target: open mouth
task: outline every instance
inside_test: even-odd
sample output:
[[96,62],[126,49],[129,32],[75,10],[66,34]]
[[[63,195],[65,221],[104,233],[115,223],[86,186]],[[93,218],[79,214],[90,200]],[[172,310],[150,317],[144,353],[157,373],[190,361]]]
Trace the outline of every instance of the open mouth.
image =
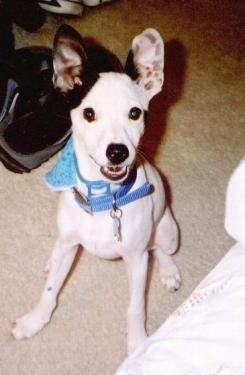
[[101,173],[108,179],[114,181],[120,180],[126,176],[128,171],[128,170],[127,166],[122,167],[116,166],[102,166],[100,169]]

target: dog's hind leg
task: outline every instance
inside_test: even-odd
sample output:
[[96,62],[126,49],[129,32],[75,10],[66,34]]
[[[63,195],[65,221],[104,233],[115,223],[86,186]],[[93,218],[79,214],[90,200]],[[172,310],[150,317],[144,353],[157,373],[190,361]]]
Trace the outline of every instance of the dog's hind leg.
[[126,264],[128,274],[129,286],[130,300],[128,309],[127,314],[127,330],[128,336],[127,340],[128,346],[128,353],[131,353],[140,343],[144,341],[146,337],[145,322],[145,292],[147,276],[148,264],[148,251],[144,251],[143,253],[130,254],[130,257],[123,257]]
[[175,220],[174,219],[170,210],[169,207],[166,207],[164,214],[157,226],[155,233],[154,240],[154,242],[156,246],[161,248],[166,254],[171,255],[175,253],[179,245],[179,232],[178,227]]
[[155,256],[158,262],[160,275],[161,280],[164,286],[171,292],[176,291],[180,287],[181,283],[181,277],[178,268],[174,262],[171,255],[177,250],[179,242],[179,233],[177,225],[168,207],[167,207],[162,218],[157,227],[154,238],[154,243],[153,247]]
[[77,252],[77,246],[72,246],[65,241],[57,240],[52,253],[49,263],[49,271],[44,288],[39,301],[35,308],[21,318],[16,321],[13,328],[12,333],[15,338],[18,339],[28,338],[32,336],[42,329],[49,321],[57,303],[57,297],[62,286],[70,270]]

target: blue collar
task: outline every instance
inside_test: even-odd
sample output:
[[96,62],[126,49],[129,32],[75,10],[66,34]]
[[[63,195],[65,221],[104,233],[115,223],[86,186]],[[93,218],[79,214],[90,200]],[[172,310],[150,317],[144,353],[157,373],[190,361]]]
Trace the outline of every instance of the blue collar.
[[75,199],[79,206],[89,213],[109,210],[113,209],[115,211],[119,208],[125,205],[141,198],[153,192],[153,186],[147,181],[137,189],[132,189],[137,175],[137,170],[138,169],[134,168],[131,173],[127,181],[120,185],[116,191],[112,191],[109,183],[104,182],[105,192],[99,195],[94,195],[91,190],[98,187],[99,189],[103,188],[101,183],[97,181],[86,184],[88,189],[88,194],[86,197],[82,194],[75,188],[73,188]]
[[[49,187],[55,190],[64,190],[72,188],[74,193],[75,199],[79,206],[87,212],[90,213],[114,209],[115,210],[120,207],[139,199],[153,192],[153,185],[147,181],[137,189],[133,189],[137,176],[137,167],[133,168],[127,180],[121,184],[118,188],[103,180],[90,181],[85,179],[82,175],[78,167],[77,161],[73,147],[72,137],[70,138],[58,162],[51,171],[48,172],[45,177]],[[77,190],[78,180],[86,186],[87,190],[87,195],[84,195]]]

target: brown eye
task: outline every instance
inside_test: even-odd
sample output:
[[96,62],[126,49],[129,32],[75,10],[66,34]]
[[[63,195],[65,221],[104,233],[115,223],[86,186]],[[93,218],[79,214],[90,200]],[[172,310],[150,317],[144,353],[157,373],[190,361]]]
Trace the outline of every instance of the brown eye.
[[130,109],[129,114],[129,118],[132,120],[138,120],[140,117],[142,112],[140,108],[136,107],[134,107]]
[[93,108],[85,108],[83,111],[83,115],[84,119],[88,121],[89,122],[93,122],[95,119],[95,112]]

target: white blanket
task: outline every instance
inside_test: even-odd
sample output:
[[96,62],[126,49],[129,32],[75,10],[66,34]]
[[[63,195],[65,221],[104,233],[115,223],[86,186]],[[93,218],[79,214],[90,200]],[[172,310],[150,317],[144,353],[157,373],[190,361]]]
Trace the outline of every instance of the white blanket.
[[245,375],[245,160],[244,158],[229,180],[227,193],[225,226],[228,233],[238,241],[221,261],[199,285],[192,294],[165,322],[158,331],[146,340],[121,366],[115,375],[211,375],[219,374],[226,375]]

